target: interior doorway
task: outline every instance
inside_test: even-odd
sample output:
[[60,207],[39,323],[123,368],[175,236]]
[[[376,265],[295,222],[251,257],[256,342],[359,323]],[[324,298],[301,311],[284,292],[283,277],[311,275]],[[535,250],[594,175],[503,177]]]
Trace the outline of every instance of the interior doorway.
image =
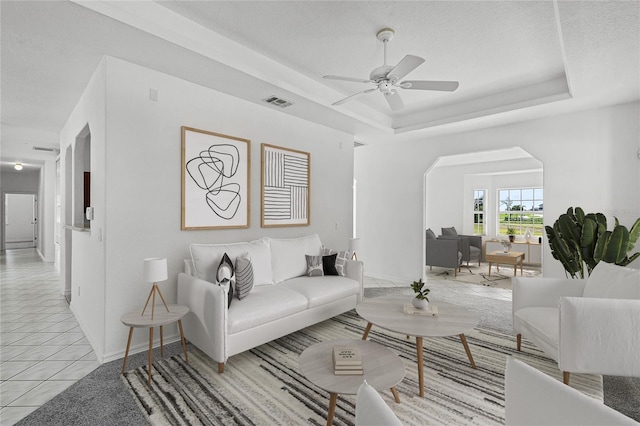
[[5,229],[4,236],[4,245],[5,249],[27,248],[35,248],[37,243],[37,210],[37,195],[33,193],[5,193],[4,198],[4,211],[5,215],[4,222]]
[[[481,235],[483,242],[483,258],[486,250],[492,242],[507,238],[502,232],[499,221],[501,213],[499,195],[500,190],[506,188],[525,188],[544,187],[544,167],[541,161],[519,146],[489,151],[483,151],[439,157],[427,170],[424,175],[423,214],[423,259],[426,259],[426,243],[425,230],[431,228],[437,236],[443,228],[455,227],[458,234],[471,235]],[[535,246],[540,252],[539,256],[525,255],[525,262],[537,266],[542,270],[542,244]],[[478,214],[477,195],[482,190],[482,227],[479,231],[477,220]],[[537,215],[542,211],[528,212]],[[524,236],[520,235],[520,240],[524,240]],[[538,243],[537,236],[534,243]]]

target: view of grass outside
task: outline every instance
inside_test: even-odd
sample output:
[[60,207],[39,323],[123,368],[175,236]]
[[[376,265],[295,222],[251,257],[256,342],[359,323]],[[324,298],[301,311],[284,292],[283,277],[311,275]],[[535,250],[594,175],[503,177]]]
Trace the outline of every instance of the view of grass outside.
[[484,222],[485,218],[484,213],[484,208],[485,190],[474,190],[474,229],[473,231],[474,235],[485,235],[484,230]]
[[508,234],[507,229],[512,227],[515,231],[515,235],[524,235],[528,227],[533,237],[544,236],[543,215],[543,188],[524,188],[522,189],[503,189],[498,191],[499,207],[498,230],[498,234],[504,235]]

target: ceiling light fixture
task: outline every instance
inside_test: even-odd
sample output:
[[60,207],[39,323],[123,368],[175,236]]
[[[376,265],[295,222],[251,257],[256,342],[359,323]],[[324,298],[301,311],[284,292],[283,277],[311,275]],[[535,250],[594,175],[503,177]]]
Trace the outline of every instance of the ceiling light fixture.
[[19,171],[23,169],[23,167],[22,163],[18,162],[16,162],[14,166],[15,170],[18,170]]

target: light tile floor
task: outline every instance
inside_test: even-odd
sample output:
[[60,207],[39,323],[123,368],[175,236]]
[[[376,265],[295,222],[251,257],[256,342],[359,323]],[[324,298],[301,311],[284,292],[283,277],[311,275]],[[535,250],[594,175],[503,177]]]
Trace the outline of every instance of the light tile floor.
[[6,426],[14,424],[96,368],[99,364],[91,347],[80,328],[66,300],[61,294],[59,274],[51,263],[44,263],[34,249],[14,249],[0,252],[0,424]]
[[[96,368],[99,364],[91,348],[61,292],[59,275],[53,264],[43,262],[34,249],[16,249],[0,252],[0,425],[7,426],[14,424]],[[511,301],[511,290],[428,277],[428,284],[431,291],[455,287],[481,296]],[[364,288],[389,287],[409,287],[409,282],[365,277]]]

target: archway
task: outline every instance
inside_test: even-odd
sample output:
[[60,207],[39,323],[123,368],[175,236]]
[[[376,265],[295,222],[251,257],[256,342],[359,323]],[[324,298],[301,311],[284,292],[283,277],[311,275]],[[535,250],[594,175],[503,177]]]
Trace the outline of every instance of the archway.
[[[483,248],[489,240],[504,238],[499,227],[500,210],[498,196],[498,191],[510,188],[544,188],[543,171],[543,163],[528,152],[519,147],[452,155],[439,157],[427,170],[424,175],[423,213],[423,263],[426,256],[426,247],[425,230],[431,228],[438,236],[442,228],[455,227],[460,234],[481,234],[483,238]],[[485,192],[481,214],[484,216],[483,227],[474,226],[474,221],[477,217],[474,207],[474,193],[477,189]],[[533,241],[537,243],[543,232],[541,227]],[[542,255],[534,257],[541,267]],[[540,210],[534,213],[540,218],[544,211]],[[423,276],[426,280],[426,271],[423,267]],[[537,249],[543,249],[541,244]]]

